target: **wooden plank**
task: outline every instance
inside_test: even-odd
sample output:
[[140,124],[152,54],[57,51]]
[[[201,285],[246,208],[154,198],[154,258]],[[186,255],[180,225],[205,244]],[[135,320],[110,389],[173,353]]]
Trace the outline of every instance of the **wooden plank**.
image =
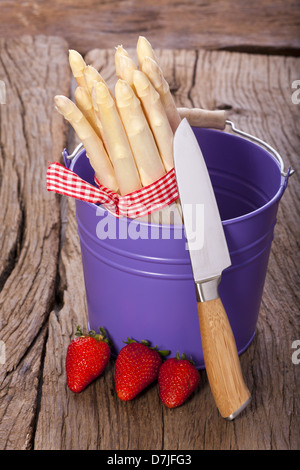
[[60,235],[60,208],[58,196],[47,192],[45,186],[45,175],[48,162],[59,157],[66,138],[65,127],[62,119],[54,109],[53,97],[56,92],[69,93],[69,70],[66,51],[66,44],[63,39],[40,36],[34,38],[28,36],[18,39],[0,39],[0,78],[6,85],[6,104],[2,104],[0,110],[0,135],[1,185],[0,200],[1,214],[0,235],[1,245],[0,338],[5,345],[5,363],[0,366],[0,391],[1,395],[0,414],[1,418],[0,447],[7,449],[29,448],[32,439],[45,338],[45,327],[49,314],[55,303]]
[[[292,363],[292,343],[299,334],[299,324],[297,316],[299,301],[297,282],[299,226],[299,182],[294,174],[281,203],[256,336],[252,344],[240,358],[247,384],[252,391],[253,399],[246,412],[232,423],[221,419],[213,401],[206,377],[206,372],[202,370],[199,389],[183,407],[172,410],[164,408],[159,401],[156,384],[132,402],[122,404],[116,396],[113,377],[114,361],[111,362],[105,374],[79,395],[72,394],[66,387],[64,360],[68,343],[74,334],[78,323],[87,326],[87,318],[79,244],[73,201],[68,201],[68,220],[60,264],[62,307],[60,311],[52,312],[49,322],[49,334],[45,358],[41,401],[34,444],[34,449],[150,449],[155,450],[250,449],[298,449],[300,444],[298,431],[299,419],[297,366]],[[199,106],[209,109],[228,108],[230,117],[238,127],[262,138],[278,149],[287,164],[299,170],[298,156],[299,136],[295,124],[299,118],[299,107],[291,102],[291,82],[298,77],[299,59],[261,56],[227,52],[164,50],[159,55],[165,74],[174,92],[177,104],[181,106]],[[114,85],[114,50],[92,50],[86,57],[86,61],[95,65],[110,85]]]
[[47,2],[30,2],[23,0],[19,1],[17,12],[14,0],[3,0],[1,4],[1,35],[7,37],[13,37],[23,34],[46,34],[63,36],[70,46],[84,53],[93,48],[109,48],[123,42],[125,47],[134,47],[138,34],[147,35],[156,48],[193,49],[201,48],[214,49],[230,49],[266,53],[299,54],[299,19],[300,13],[299,4],[293,0],[237,2],[232,0],[215,0],[211,2],[198,2],[146,0],[142,2],[132,2],[117,0],[106,2],[97,2],[90,0],[58,0]]

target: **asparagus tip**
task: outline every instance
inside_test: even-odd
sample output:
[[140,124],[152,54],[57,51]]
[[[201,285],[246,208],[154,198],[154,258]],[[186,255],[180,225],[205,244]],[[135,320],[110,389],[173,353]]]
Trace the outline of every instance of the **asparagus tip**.
[[93,99],[94,99],[96,104],[103,104],[105,103],[107,105],[112,102],[112,98],[108,87],[105,83],[101,82],[95,82],[93,86],[93,95],[92,93]]
[[162,86],[164,87],[164,91],[168,91],[169,87],[165,79],[164,78],[163,73],[160,67],[155,60],[148,56],[145,56],[143,60],[141,69],[150,80],[153,84],[155,88],[159,88]]
[[66,96],[65,98],[63,95],[56,95],[54,98],[55,109],[61,114],[63,114],[62,109],[64,107],[65,101]]
[[117,80],[115,87],[115,92],[116,98],[128,98],[133,96],[135,94],[134,93],[131,87],[127,81],[121,78]]
[[57,110],[66,117],[68,114],[78,109],[75,103],[67,97],[63,95],[56,95],[54,98],[55,105]]
[[134,70],[133,73],[133,81],[134,85],[140,88],[147,88],[150,84],[148,77],[145,74],[145,73],[140,70]]
[[150,43],[144,36],[140,36],[137,42],[137,51],[140,67],[143,62],[145,56],[149,56],[152,57],[158,64],[158,61],[155,53]]
[[123,45],[119,45],[115,47],[116,51],[116,53],[120,53],[125,55],[128,56],[128,54],[126,50],[124,49]]
[[143,48],[147,48],[144,50],[153,51],[152,47],[150,43],[147,39],[146,37],[141,35],[141,37],[140,35],[137,42],[137,46]]
[[103,78],[96,68],[91,65],[86,65],[84,71],[84,73],[85,79],[92,80],[94,80],[104,82],[104,80]]
[[89,93],[87,89],[85,87],[79,86],[75,89],[74,95],[76,103],[81,106],[85,109],[87,110],[91,108],[92,108],[91,98]]
[[54,100],[55,104],[59,105],[61,103],[65,102],[65,101],[67,98],[63,95],[56,95],[54,98]]
[[86,64],[83,58],[80,53],[79,54],[76,50],[70,49],[69,52],[69,63],[73,73],[74,77],[81,76]]
[[73,49],[69,49],[69,57],[70,59],[75,61],[81,64],[82,64],[86,65],[84,60],[81,54],[77,51]]

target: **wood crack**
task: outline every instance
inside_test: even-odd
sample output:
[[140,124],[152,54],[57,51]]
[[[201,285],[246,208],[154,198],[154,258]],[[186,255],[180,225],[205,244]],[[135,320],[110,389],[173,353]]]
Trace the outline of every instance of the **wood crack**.
[[216,49],[216,50],[242,53],[254,55],[260,55],[281,56],[288,57],[286,56],[295,57],[300,57],[300,51],[299,47],[284,47],[278,46],[278,47],[271,45],[263,45],[265,46],[247,44],[243,45],[242,43],[238,45],[226,46],[222,46]]
[[25,219],[26,221],[25,211],[21,204],[20,206],[20,221],[18,225],[18,230],[15,242],[10,251],[7,253],[6,258],[2,266],[2,269],[0,275],[0,293],[3,288],[6,282],[10,275],[13,271],[18,261],[23,244],[25,227],[26,224]]
[[32,431],[29,435],[29,439],[26,443],[26,450],[34,450],[35,432],[36,434],[37,425],[41,408],[41,404],[43,389],[43,376],[45,360],[47,340],[48,336],[48,317],[47,320],[42,328],[43,329],[47,330],[44,336],[44,340],[43,345],[41,352],[41,364],[37,378],[38,382],[37,388],[37,392],[35,404],[35,412],[32,416],[32,420],[30,424]]

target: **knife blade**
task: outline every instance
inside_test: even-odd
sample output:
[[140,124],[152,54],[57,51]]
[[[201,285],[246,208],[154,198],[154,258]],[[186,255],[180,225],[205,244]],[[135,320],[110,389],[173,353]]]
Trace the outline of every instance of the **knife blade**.
[[174,164],[179,196],[182,208],[185,233],[191,261],[192,270],[196,288],[196,295],[201,339],[205,366],[210,387],[221,416],[229,420],[236,418],[251,400],[251,396],[243,378],[235,340],[227,315],[219,295],[218,287],[224,270],[231,265],[230,256],[215,196],[204,158],[195,135],[186,118],[184,118],[176,130],[174,137]]

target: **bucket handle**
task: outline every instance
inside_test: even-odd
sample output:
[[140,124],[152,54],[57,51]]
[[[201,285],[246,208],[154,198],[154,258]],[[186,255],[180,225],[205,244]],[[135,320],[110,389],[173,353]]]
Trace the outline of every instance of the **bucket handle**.
[[83,146],[83,144],[81,143],[79,143],[71,154],[68,153],[67,149],[64,149],[62,153],[62,155],[66,168],[68,168],[69,170],[72,161],[75,156],[82,150]]
[[281,175],[284,177],[290,176],[295,173],[295,170],[289,168],[288,172],[284,172],[284,163],[281,157],[277,151],[267,143],[264,141],[246,132],[236,128],[233,122],[229,120],[226,120],[226,125],[230,125],[234,133],[238,134],[251,140],[261,145],[267,149],[275,158],[279,163],[280,165]]

